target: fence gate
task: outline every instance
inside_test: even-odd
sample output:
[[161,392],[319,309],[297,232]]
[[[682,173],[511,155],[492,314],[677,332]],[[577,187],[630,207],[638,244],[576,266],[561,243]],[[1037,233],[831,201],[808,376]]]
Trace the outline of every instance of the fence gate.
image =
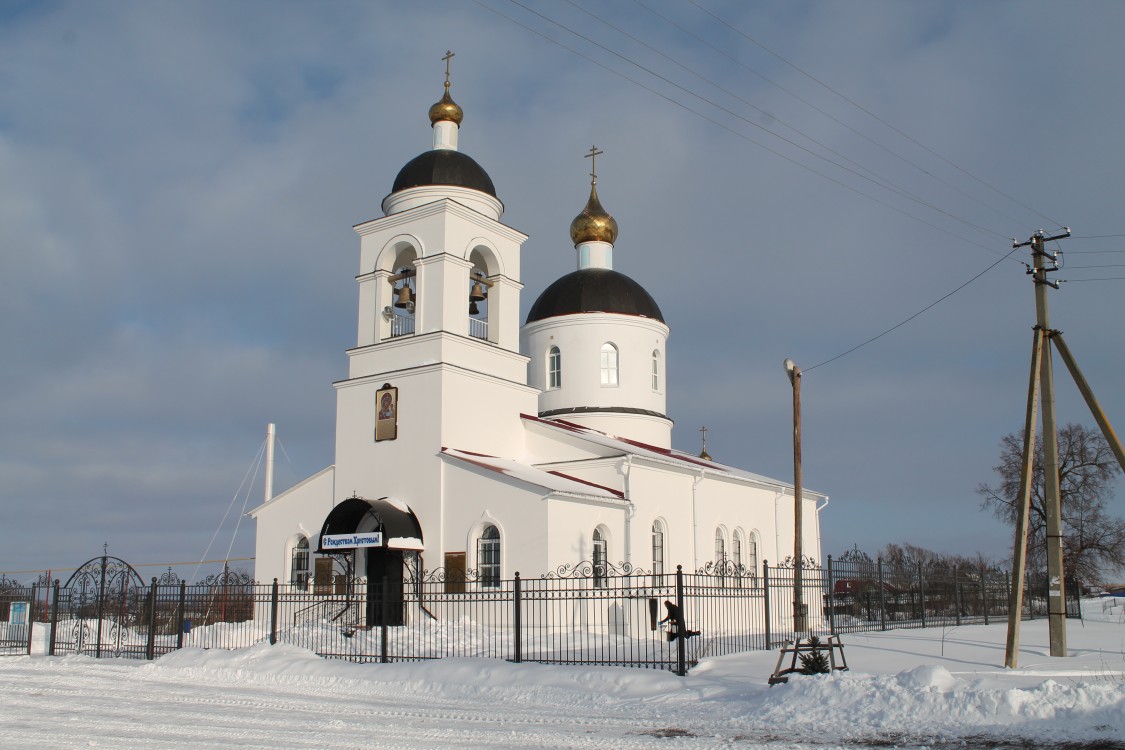
[[5,577],[0,577],[0,656],[29,654],[31,646],[31,626],[38,597],[38,586],[29,586],[21,585]]
[[139,619],[144,608],[140,605],[147,592],[140,576],[132,566],[119,558],[103,555],[81,565],[59,590],[52,641],[54,654],[82,654],[94,656],[139,656],[144,654],[147,644],[147,635]]

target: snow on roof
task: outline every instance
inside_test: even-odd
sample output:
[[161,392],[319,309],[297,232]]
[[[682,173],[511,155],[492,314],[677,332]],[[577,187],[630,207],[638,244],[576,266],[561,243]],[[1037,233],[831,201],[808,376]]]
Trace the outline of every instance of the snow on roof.
[[[650,459],[666,463],[677,464],[694,471],[705,470],[712,473],[751,482],[792,489],[792,483],[753,473],[714,461],[706,460],[684,452],[652,445],[638,441],[606,434],[588,427],[564,420],[549,420],[526,414],[520,414],[525,421],[564,431],[590,443],[622,453]],[[822,494],[804,487],[803,491],[812,494]]]
[[531,484],[545,488],[553,492],[618,500],[624,499],[624,492],[593,483],[555,471],[545,471],[510,459],[491,456],[483,454],[442,447],[442,454],[504,475]]

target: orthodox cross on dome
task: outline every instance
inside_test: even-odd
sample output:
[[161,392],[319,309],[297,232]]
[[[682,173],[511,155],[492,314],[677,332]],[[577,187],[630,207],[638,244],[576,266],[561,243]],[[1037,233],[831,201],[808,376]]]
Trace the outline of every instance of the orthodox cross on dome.
[[445,77],[445,87],[448,91],[450,87],[450,59],[456,55],[449,50],[448,49],[446,55],[441,59],[446,62]]
[[592,179],[591,184],[595,185],[597,180],[596,171],[596,156],[604,154],[604,151],[598,150],[596,146],[592,146],[589,153],[583,158],[591,158],[591,171],[590,175]]
[[709,428],[702,426],[699,431],[701,432],[702,438],[702,449],[699,455],[700,458],[707,460],[713,460],[707,450],[707,443],[706,434]]

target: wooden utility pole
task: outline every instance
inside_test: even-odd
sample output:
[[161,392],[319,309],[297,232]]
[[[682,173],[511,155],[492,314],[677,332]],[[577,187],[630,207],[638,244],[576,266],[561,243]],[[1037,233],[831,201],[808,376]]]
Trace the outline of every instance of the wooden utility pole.
[[1005,667],[1014,669],[1018,666],[1019,628],[1022,612],[1023,592],[1026,575],[1026,554],[1030,507],[1030,500],[1033,470],[1038,394],[1044,336],[1042,329],[1036,327],[1034,331],[1023,446],[1020,484],[1009,600],[1009,610],[1005,658]]
[[807,615],[803,599],[803,506],[801,436],[801,416],[800,393],[801,371],[791,359],[786,359],[783,363],[793,387],[793,419],[794,493],[794,591],[793,604],[795,633],[799,634],[807,631]]
[[[1040,378],[1041,406],[1043,427],[1044,495],[1046,518],[1046,533],[1048,580],[1048,612],[1050,639],[1051,656],[1067,656],[1066,627],[1065,574],[1062,544],[1062,525],[1057,434],[1055,414],[1053,373],[1050,336],[1044,336]],[[1051,270],[1056,270],[1053,260],[1044,250],[1044,237],[1041,231],[1031,238],[1034,273],[1037,326],[1044,332],[1050,331],[1048,308],[1047,286],[1051,284],[1046,275]],[[1049,260],[1053,268],[1046,267]]]
[[1013,248],[1031,246],[1033,264],[1027,272],[1034,276],[1036,308],[1035,342],[1033,346],[1031,380],[1029,388],[1019,503],[1017,518],[1005,666],[1015,668],[1017,663],[1023,580],[1026,556],[1027,530],[1034,450],[1035,394],[1037,381],[1041,394],[1043,427],[1044,497],[1047,527],[1048,605],[1051,656],[1066,656],[1066,612],[1059,466],[1055,417],[1051,350],[1054,344],[1124,472],[1125,451],[1059,332],[1050,328],[1046,287],[1059,288],[1058,282],[1049,281],[1046,274],[1059,270],[1054,255],[1045,252],[1044,243],[1070,237],[1070,228],[1065,228],[1062,234],[1046,238],[1041,229],[1026,242],[1018,243],[1013,240]]
[[[1066,656],[1066,630],[1065,577],[1062,544],[1062,524],[1057,437],[1054,404],[1054,396],[1047,286],[1058,289],[1058,283],[1049,280],[1047,274],[1058,270],[1054,257],[1044,250],[1044,242],[1070,237],[1068,228],[1060,235],[1046,238],[1040,229],[1025,243],[1012,242],[1014,248],[1031,246],[1033,265],[1027,270],[1033,277],[1035,291],[1037,340],[1041,342],[1040,353],[1039,385],[1043,427],[1043,466],[1048,579],[1048,615],[1050,638],[1050,652],[1052,656]],[[1025,451],[1023,473],[1030,476],[1032,455]],[[1018,648],[1018,632],[1009,635],[1009,641],[1013,648]],[[1014,652],[1009,658],[1016,660]]]

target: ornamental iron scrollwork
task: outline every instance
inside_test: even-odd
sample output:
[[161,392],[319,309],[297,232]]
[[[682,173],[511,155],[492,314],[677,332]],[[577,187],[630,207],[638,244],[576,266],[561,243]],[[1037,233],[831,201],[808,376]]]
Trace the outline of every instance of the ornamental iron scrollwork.
[[540,579],[585,578],[600,578],[649,575],[652,574],[627,562],[622,561],[615,564],[599,561],[584,560],[574,564],[566,563],[559,566],[553,571],[542,575]]
[[724,560],[710,561],[696,571],[696,574],[729,578],[753,578],[757,572],[743,564],[739,564],[729,559]]
[[205,577],[200,583],[200,585],[212,587],[250,587],[254,582],[250,575],[246,571],[234,570],[224,567],[223,572]]
[[74,621],[70,631],[72,637],[70,646],[77,653],[93,653],[96,657],[105,654],[120,655],[131,646],[130,635],[137,624],[138,608],[135,603],[144,596],[144,581],[131,565],[118,558],[104,554],[88,561],[75,570],[65,584],[70,614]]
[[[802,569],[809,570],[820,569],[821,565],[816,559],[810,556],[804,555],[802,558]],[[795,567],[793,555],[789,555],[779,563],[778,568],[786,568],[791,569]]]
[[423,583],[443,583],[447,582],[464,583],[477,583],[480,579],[480,572],[476,569],[468,569],[440,567],[431,570],[424,570],[421,579]]

